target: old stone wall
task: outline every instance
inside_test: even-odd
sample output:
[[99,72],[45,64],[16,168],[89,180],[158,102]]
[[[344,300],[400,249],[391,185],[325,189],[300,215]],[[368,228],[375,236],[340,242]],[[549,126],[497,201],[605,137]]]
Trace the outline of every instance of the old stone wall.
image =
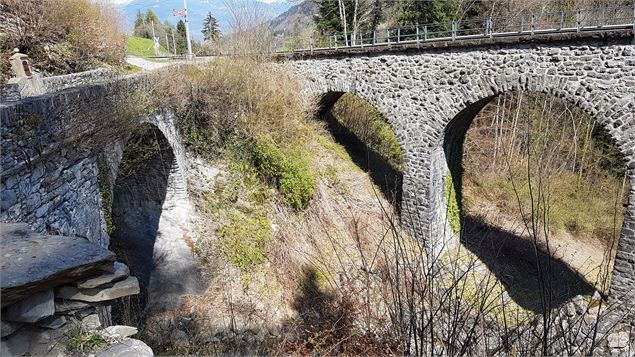
[[43,95],[48,93],[52,93],[69,88],[85,85],[92,85],[109,81],[116,77],[116,73],[110,70],[103,68],[65,75],[49,77],[36,77],[32,79],[24,79],[17,83],[13,83],[0,85],[0,102],[11,101],[16,101],[31,96]]
[[[91,115],[90,104],[105,96],[108,90],[109,82],[70,89],[43,96],[31,97],[17,101],[0,103],[0,134],[2,138],[0,160],[2,171],[0,186],[0,222],[26,222],[34,231],[82,237],[107,247],[109,242],[104,219],[104,206],[101,193],[103,189],[112,191],[118,163],[117,150],[121,151],[125,137],[101,147],[85,147],[83,133],[87,135],[91,130],[77,131],[78,122],[88,122]],[[172,113],[159,111],[145,117],[137,119],[139,123],[149,122],[158,127],[175,147],[175,154],[180,164],[185,165],[184,151],[179,141]],[[100,184],[100,169],[108,171],[110,183]],[[129,79],[129,89],[133,90],[138,83]],[[111,162],[110,167],[100,167],[100,162]],[[100,158],[114,158],[114,160],[100,160]]]
[[[524,43],[476,41],[462,47],[439,43],[419,49],[412,48],[384,53],[335,54],[293,59],[283,64],[306,79],[305,95],[329,99],[333,93],[351,92],[373,104],[387,119],[396,134],[404,153],[404,169],[402,222],[420,238],[434,247],[447,243],[445,210],[444,181],[452,148],[459,147],[470,122],[488,100],[504,92],[524,90],[554,95],[578,106],[593,116],[614,138],[624,156],[629,171],[631,194],[616,258],[611,295],[635,305],[635,52],[633,32],[619,32],[565,36],[542,41],[536,37]],[[457,125],[457,120],[468,123]]]

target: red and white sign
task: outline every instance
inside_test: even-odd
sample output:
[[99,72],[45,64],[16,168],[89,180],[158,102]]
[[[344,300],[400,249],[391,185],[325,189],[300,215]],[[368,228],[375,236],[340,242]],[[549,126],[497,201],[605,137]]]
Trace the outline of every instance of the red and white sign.
[[180,10],[176,9],[173,9],[172,15],[175,16],[179,16],[186,17],[187,15],[187,10],[185,9]]

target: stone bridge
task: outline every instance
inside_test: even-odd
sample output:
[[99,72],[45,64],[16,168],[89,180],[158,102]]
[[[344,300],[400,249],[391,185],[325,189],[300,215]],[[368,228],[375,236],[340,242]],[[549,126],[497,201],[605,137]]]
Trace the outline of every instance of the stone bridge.
[[[453,237],[447,230],[444,178],[450,170],[459,170],[463,139],[472,119],[493,98],[505,92],[524,90],[554,95],[578,106],[593,116],[614,138],[625,158],[631,185],[627,210],[618,247],[610,295],[632,306],[635,301],[635,49],[632,30],[595,33],[545,35],[522,39],[483,39],[471,41],[394,46],[379,52],[342,52],[295,56],[283,64],[307,79],[304,94],[318,99],[323,109],[328,109],[344,92],[354,93],[375,106],[387,119],[397,136],[404,154],[402,222],[433,249],[452,243]],[[120,137],[99,147],[85,148],[81,144],[89,131],[74,136],[69,134],[76,119],[92,115],[84,108],[106,95],[109,84],[101,84],[67,89],[41,96],[0,103],[1,143],[0,163],[2,167],[0,222],[26,222],[36,231],[84,237],[105,247],[109,244],[105,213],[109,205],[105,198],[110,197],[115,222],[147,238],[129,248],[139,249],[162,239],[166,242],[150,256],[139,256],[139,263],[157,264],[156,258],[171,259],[167,251],[188,251],[183,238],[188,228],[179,224],[187,221],[191,208],[187,202],[185,171],[188,164],[170,111],[160,111],[135,118],[135,126],[149,125],[169,143],[171,155],[167,171],[148,171],[161,178],[162,197],[115,192],[113,188],[118,176],[118,166],[130,137]],[[195,276],[183,271],[193,268],[175,263],[183,257],[176,254],[172,271],[163,271],[158,275]],[[194,290],[187,281],[173,292]],[[151,290],[150,277],[139,278]],[[137,188],[150,181],[136,181]],[[171,300],[169,292],[162,299]],[[151,227],[143,232],[140,226]]]
[[511,91],[531,91],[556,96],[583,109],[608,131],[618,144],[627,164],[631,188],[626,215],[618,247],[610,295],[626,303],[635,304],[635,52],[634,32],[623,31],[542,35],[526,38],[500,38],[384,47],[379,52],[372,49],[351,49],[284,55],[293,70],[307,79],[306,94],[318,98],[323,109],[328,109],[345,92],[361,96],[383,114],[396,134],[404,154],[402,221],[418,237],[430,243],[430,250],[452,243],[452,234],[448,234],[444,188],[444,178],[448,172],[460,171],[463,140],[472,120],[485,105],[498,95]]
[[[144,252],[126,259],[143,287],[149,294],[156,293],[151,307],[159,310],[177,307],[181,294],[195,291],[196,267],[192,253],[182,238],[190,230],[189,221],[192,211],[186,188],[186,156],[176,126],[174,114],[168,110],[161,110],[131,118],[132,134],[108,137],[104,141],[86,145],[96,132],[110,126],[122,125],[116,117],[118,112],[107,99],[111,87],[129,86],[127,91],[134,92],[143,81],[131,77],[112,82],[106,82],[57,91],[48,94],[0,103],[1,134],[2,138],[0,161],[2,169],[0,222],[23,222],[36,232],[81,237],[108,249],[112,240],[129,252]],[[130,141],[140,129],[150,132],[167,145],[160,160],[152,160],[145,172],[118,185],[120,164]],[[111,213],[115,231],[107,233]],[[103,122],[93,128],[91,121]],[[87,130],[78,130],[88,124]]]

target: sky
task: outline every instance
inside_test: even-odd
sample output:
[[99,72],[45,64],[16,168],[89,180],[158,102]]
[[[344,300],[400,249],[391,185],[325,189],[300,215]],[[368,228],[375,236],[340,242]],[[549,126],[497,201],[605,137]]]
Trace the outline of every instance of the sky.
[[[187,0],[191,35],[194,39],[202,40],[202,30],[204,18],[209,10],[219,22],[221,32],[226,33],[231,32],[232,17],[230,14],[230,7],[235,8],[241,7],[248,8],[250,13],[256,13],[259,21],[265,21],[275,17],[285,11],[293,5],[292,0]],[[176,17],[172,16],[172,9],[183,9],[183,0],[102,0],[116,5],[121,9],[125,16],[127,30],[131,31],[137,11],[144,13],[149,9],[156,13],[159,18],[162,22],[166,20],[175,25],[181,17]]]

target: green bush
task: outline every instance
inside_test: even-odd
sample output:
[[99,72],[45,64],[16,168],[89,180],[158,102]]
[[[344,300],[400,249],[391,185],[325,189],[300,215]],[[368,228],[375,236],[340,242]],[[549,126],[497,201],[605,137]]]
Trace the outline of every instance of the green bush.
[[265,217],[257,216],[249,218],[242,214],[232,215],[230,224],[225,226],[219,230],[220,240],[220,248],[228,260],[236,267],[242,271],[248,271],[254,266],[263,263],[266,258],[266,245],[271,240],[273,232],[269,220]]
[[283,151],[275,144],[273,140],[267,137],[261,137],[256,142],[254,149],[254,157],[256,166],[260,172],[268,179],[274,181],[279,191],[285,199],[285,201],[295,208],[300,209],[307,207],[315,191],[316,185],[315,177],[311,171],[304,151],[299,149]]

